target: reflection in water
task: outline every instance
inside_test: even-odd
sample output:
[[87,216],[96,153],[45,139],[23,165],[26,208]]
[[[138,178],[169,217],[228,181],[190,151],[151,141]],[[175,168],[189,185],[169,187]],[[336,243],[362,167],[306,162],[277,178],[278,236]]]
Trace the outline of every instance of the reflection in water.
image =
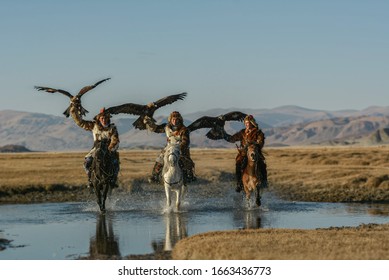
[[385,205],[381,205],[383,204],[379,205],[370,205],[372,206],[367,208],[367,213],[374,216],[385,216],[383,217],[389,216],[389,204]]
[[183,238],[188,237],[187,230],[187,218],[183,217],[183,213],[167,213],[164,215],[165,229],[165,240],[155,241],[152,242],[152,246],[155,253],[165,251],[171,251],[176,243]]
[[260,213],[262,213],[258,210],[243,210],[239,211],[234,211],[233,217],[234,221],[236,227],[242,229],[256,229],[261,228],[261,217]]
[[[114,234],[113,227],[113,223],[111,218],[106,218],[107,215],[103,215],[99,214],[96,225],[96,235],[90,239],[90,246],[89,248],[90,258],[94,259],[109,258],[113,258],[117,257],[120,258],[120,254],[119,245],[118,241]],[[108,221],[108,227],[107,224],[107,219]]]

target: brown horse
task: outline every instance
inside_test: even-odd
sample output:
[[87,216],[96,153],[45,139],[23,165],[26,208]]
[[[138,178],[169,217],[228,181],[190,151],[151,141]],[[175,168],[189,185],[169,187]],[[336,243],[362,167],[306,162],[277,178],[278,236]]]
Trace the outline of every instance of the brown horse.
[[261,178],[259,168],[260,153],[259,148],[256,144],[250,144],[247,148],[247,158],[245,166],[243,170],[242,177],[242,181],[244,188],[246,199],[249,204],[250,202],[251,195],[255,193],[255,202],[257,206],[261,206],[261,187],[260,189],[261,182]]

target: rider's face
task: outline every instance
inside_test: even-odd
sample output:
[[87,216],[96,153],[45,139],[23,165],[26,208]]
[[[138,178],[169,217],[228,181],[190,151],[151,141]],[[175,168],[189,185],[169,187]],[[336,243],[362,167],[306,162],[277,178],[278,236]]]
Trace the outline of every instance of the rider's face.
[[100,123],[104,126],[107,126],[109,122],[109,117],[102,115],[104,116],[100,116],[99,119]]
[[179,122],[178,118],[174,117],[171,119],[171,124],[174,126],[178,125]]
[[250,129],[252,126],[250,122],[251,121],[245,121],[245,125],[246,129]]

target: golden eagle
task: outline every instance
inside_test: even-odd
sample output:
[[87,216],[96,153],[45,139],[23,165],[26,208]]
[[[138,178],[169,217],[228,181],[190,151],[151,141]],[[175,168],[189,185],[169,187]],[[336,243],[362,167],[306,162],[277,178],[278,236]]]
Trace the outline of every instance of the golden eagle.
[[188,93],[184,92],[183,93],[167,96],[156,101],[150,103],[146,105],[141,105],[132,103],[128,103],[121,105],[110,107],[105,110],[107,113],[114,114],[126,113],[127,114],[139,115],[139,118],[134,121],[133,126],[138,129],[142,130],[146,129],[146,125],[144,124],[144,120],[146,116],[150,118],[155,122],[153,118],[153,114],[157,109],[166,105],[171,104],[179,100],[183,100]]
[[[71,99],[75,96],[66,91],[61,89],[57,89],[46,87],[38,86],[33,87],[39,91],[45,91],[50,93],[54,93],[58,92],[63,94],[67,96]],[[110,79],[111,78],[106,78],[92,85],[87,86],[83,87],[75,97],[79,100],[80,100],[83,95],[100,84]],[[85,116],[88,111],[80,105],[79,110],[81,115]],[[67,117],[69,117],[70,113],[70,106],[62,113]]]
[[226,121],[243,121],[247,114],[237,111],[233,111],[226,114],[221,115],[214,117],[204,116],[196,120],[188,126],[189,131],[191,132],[201,128],[210,128],[212,129],[205,135],[210,139],[214,140],[223,139],[223,137],[226,133],[224,126]]

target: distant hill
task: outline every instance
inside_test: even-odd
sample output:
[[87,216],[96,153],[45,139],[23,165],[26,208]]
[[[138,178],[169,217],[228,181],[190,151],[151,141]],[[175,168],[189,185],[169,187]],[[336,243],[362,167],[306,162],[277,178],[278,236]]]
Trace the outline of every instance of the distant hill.
[[[367,145],[389,143],[388,135],[389,121],[389,107],[370,107],[360,111],[354,110],[330,111],[313,110],[296,106],[285,106],[272,109],[248,109],[232,108],[224,109],[220,108],[183,115],[185,125],[189,124],[201,116],[216,116],[232,111],[241,111],[254,116],[265,133],[266,137],[266,146],[311,145],[327,145],[360,144]],[[5,110],[0,112],[0,145],[18,145],[34,151],[52,151],[89,150],[93,144],[92,133],[84,130],[75,125],[72,119],[38,113],[33,113]],[[166,135],[137,130],[132,127],[132,123],[136,118],[130,115],[115,115],[112,120],[117,126],[119,131],[121,148],[162,148],[166,141]],[[191,133],[191,147],[207,148],[226,147],[235,147],[235,145],[222,140],[215,141],[207,139],[205,135],[208,129],[200,129]],[[226,131],[231,134],[243,128],[243,122],[226,122]],[[167,122],[167,116],[156,116],[157,123]],[[92,119],[89,115],[86,119]]]
[[32,151],[23,146],[17,145],[6,145],[1,147],[0,148],[0,153],[13,153],[26,152],[30,152]]
[[380,128],[382,129],[378,129],[373,133],[371,134],[367,140],[368,143],[375,144],[389,144],[389,128]]
[[375,139],[371,136],[382,130],[389,126],[389,116],[360,116],[358,117],[349,117],[335,118],[311,122],[298,124],[285,127],[281,127],[268,129],[264,129],[265,134],[267,137],[267,141],[273,145],[277,145],[281,144],[286,145],[311,145],[315,144],[324,145],[351,144],[377,144],[382,142],[378,136]]

